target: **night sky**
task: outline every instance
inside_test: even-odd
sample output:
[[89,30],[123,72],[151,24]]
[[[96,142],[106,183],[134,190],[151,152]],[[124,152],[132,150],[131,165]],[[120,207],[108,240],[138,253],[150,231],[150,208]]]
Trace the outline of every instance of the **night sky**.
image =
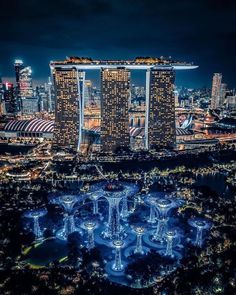
[[[27,65],[31,65],[33,69],[33,76],[35,80],[45,79],[49,74],[49,68],[48,64],[50,60],[63,59],[67,56],[86,56],[94,58],[133,58],[137,56],[170,56],[187,61],[192,61],[201,67],[197,70],[177,74],[177,83],[186,86],[198,86],[211,85],[212,72],[223,72],[223,81],[236,88],[236,0],[116,0],[0,0],[0,75],[4,77],[14,77],[13,63],[15,58],[22,58]],[[135,74],[137,81],[140,77]]]

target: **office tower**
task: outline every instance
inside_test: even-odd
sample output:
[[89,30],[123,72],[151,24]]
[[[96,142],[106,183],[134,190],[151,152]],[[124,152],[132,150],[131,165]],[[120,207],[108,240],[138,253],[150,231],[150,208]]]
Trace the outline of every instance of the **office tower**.
[[92,101],[92,104],[99,108],[101,107],[101,90],[96,88],[97,87],[92,87],[92,93],[91,97]]
[[90,80],[86,80],[85,83],[84,98],[84,103],[85,107],[89,107],[87,106],[91,105],[92,91],[92,82]]
[[16,112],[20,111],[21,110],[21,106],[20,89],[20,71],[24,68],[23,61],[19,59],[17,59],[14,64],[15,70],[15,74],[16,84],[15,91],[16,107]]
[[129,148],[130,143],[129,134],[129,120],[128,109],[130,94],[130,71],[126,69],[122,68],[117,68],[113,69],[102,69],[101,74],[101,141],[101,145],[102,151],[107,152],[115,152],[119,148]]
[[18,59],[19,60],[15,60],[14,67],[15,65],[15,70],[16,86],[15,91],[16,103],[16,107],[17,111],[22,111],[22,104],[27,105],[29,101],[23,102],[21,101],[25,99],[34,97],[33,96],[32,77],[32,70],[30,66],[24,66],[23,61]]
[[4,100],[5,112],[9,114],[14,114],[16,109],[16,106],[14,92],[14,88],[13,83],[6,82],[4,85]]
[[53,86],[51,81],[51,77],[48,77],[48,81],[46,85],[45,86],[47,94],[47,110],[48,112],[52,112],[53,108],[52,98],[53,94]]
[[24,68],[23,63],[23,61],[18,59],[16,59],[14,64],[15,70],[16,86],[16,97],[19,97],[20,87],[20,71]]
[[36,87],[36,95],[34,95],[38,98],[39,102],[39,108],[42,113],[42,111],[47,112],[51,112],[52,110],[52,86],[51,79],[49,78],[48,82],[43,85],[41,85]]
[[1,77],[0,78],[0,115],[2,115],[6,114],[4,99],[4,85],[3,85]]
[[29,98],[33,96],[32,79],[32,70],[30,66],[28,66],[23,68],[22,68],[19,73],[19,85],[20,89],[19,90],[19,94],[20,98]]
[[235,111],[236,109],[236,95],[229,95],[231,96],[227,96],[226,100],[227,108],[229,111]]
[[33,97],[31,98],[22,98],[21,103],[21,110],[22,114],[31,115],[35,114],[35,113],[39,112],[39,99],[37,97]]
[[175,107],[179,107],[179,94],[178,90],[176,90],[174,91],[175,103]]
[[142,86],[134,86],[134,94],[136,98],[146,97],[145,96],[145,88]]
[[174,87],[175,75],[173,70],[170,66],[169,68],[156,69],[154,68],[147,71],[146,76],[147,93],[146,94],[146,113],[145,136],[145,142],[146,148],[150,148],[155,147],[159,148],[168,147],[173,147],[175,143],[176,139],[175,120],[175,106]]
[[35,96],[37,97],[39,105],[39,110],[40,112],[47,111],[48,109],[47,99],[46,86],[46,82],[45,85],[41,85],[36,87],[35,92],[36,92]]
[[211,104],[211,109],[216,109],[220,106],[221,88],[222,74],[218,73],[214,73],[212,84]]
[[225,83],[221,83],[220,96],[219,107],[223,107],[223,106],[225,102],[226,95],[227,89],[227,84]]
[[84,109],[84,90],[85,72],[79,71],[74,67],[67,68],[59,67],[54,67],[53,72],[54,82],[56,95],[55,110],[55,121],[54,134],[53,147],[56,149],[63,149],[70,150],[76,152],[79,148],[81,143]]

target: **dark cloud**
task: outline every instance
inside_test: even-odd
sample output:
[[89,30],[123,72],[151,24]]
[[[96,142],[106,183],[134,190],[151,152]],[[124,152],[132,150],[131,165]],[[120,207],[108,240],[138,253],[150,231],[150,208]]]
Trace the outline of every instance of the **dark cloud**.
[[236,1],[230,0],[200,0],[196,1],[184,0],[60,0],[11,0],[0,0],[0,25],[1,29],[0,42],[0,70],[3,75],[12,76],[12,62],[15,57],[23,57],[28,64],[32,64],[36,77],[42,77],[48,75],[48,62],[52,59],[63,58],[67,55],[79,55],[106,58],[131,58],[139,55],[168,55],[189,61],[194,61],[200,65],[199,70],[194,74],[183,76],[183,82],[203,84],[210,83],[212,72],[217,71],[223,72],[226,81],[235,86],[236,82],[234,73],[236,65],[234,55],[235,50],[236,20],[235,15]]

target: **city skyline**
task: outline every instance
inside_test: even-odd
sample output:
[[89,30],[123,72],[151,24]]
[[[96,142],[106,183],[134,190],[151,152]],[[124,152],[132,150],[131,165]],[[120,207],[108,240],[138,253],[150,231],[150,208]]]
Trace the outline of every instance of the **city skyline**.
[[236,216],[236,82],[235,70],[236,0],[51,0],[1,0],[0,7],[0,157],[0,294],[71,295],[161,295],[236,294],[235,258]]

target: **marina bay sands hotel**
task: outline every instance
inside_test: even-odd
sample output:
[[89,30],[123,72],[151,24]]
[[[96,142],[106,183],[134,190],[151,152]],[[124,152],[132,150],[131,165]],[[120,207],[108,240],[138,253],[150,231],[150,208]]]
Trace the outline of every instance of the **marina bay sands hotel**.
[[159,147],[166,148],[174,146],[176,137],[175,122],[175,107],[174,94],[175,70],[181,70],[194,69],[198,67],[188,63],[171,61],[161,58],[137,58],[134,60],[93,60],[89,58],[70,57],[63,61],[51,61],[50,66],[54,80],[56,97],[55,108],[55,119],[53,147],[59,149],[79,151],[81,143],[83,123],[84,119],[84,106],[85,70],[100,70],[101,76],[101,150],[104,152],[114,152],[119,148],[126,148],[130,146],[129,118],[129,108],[131,81],[131,70],[146,70],[146,76],[145,148],[148,149],[155,147]]

